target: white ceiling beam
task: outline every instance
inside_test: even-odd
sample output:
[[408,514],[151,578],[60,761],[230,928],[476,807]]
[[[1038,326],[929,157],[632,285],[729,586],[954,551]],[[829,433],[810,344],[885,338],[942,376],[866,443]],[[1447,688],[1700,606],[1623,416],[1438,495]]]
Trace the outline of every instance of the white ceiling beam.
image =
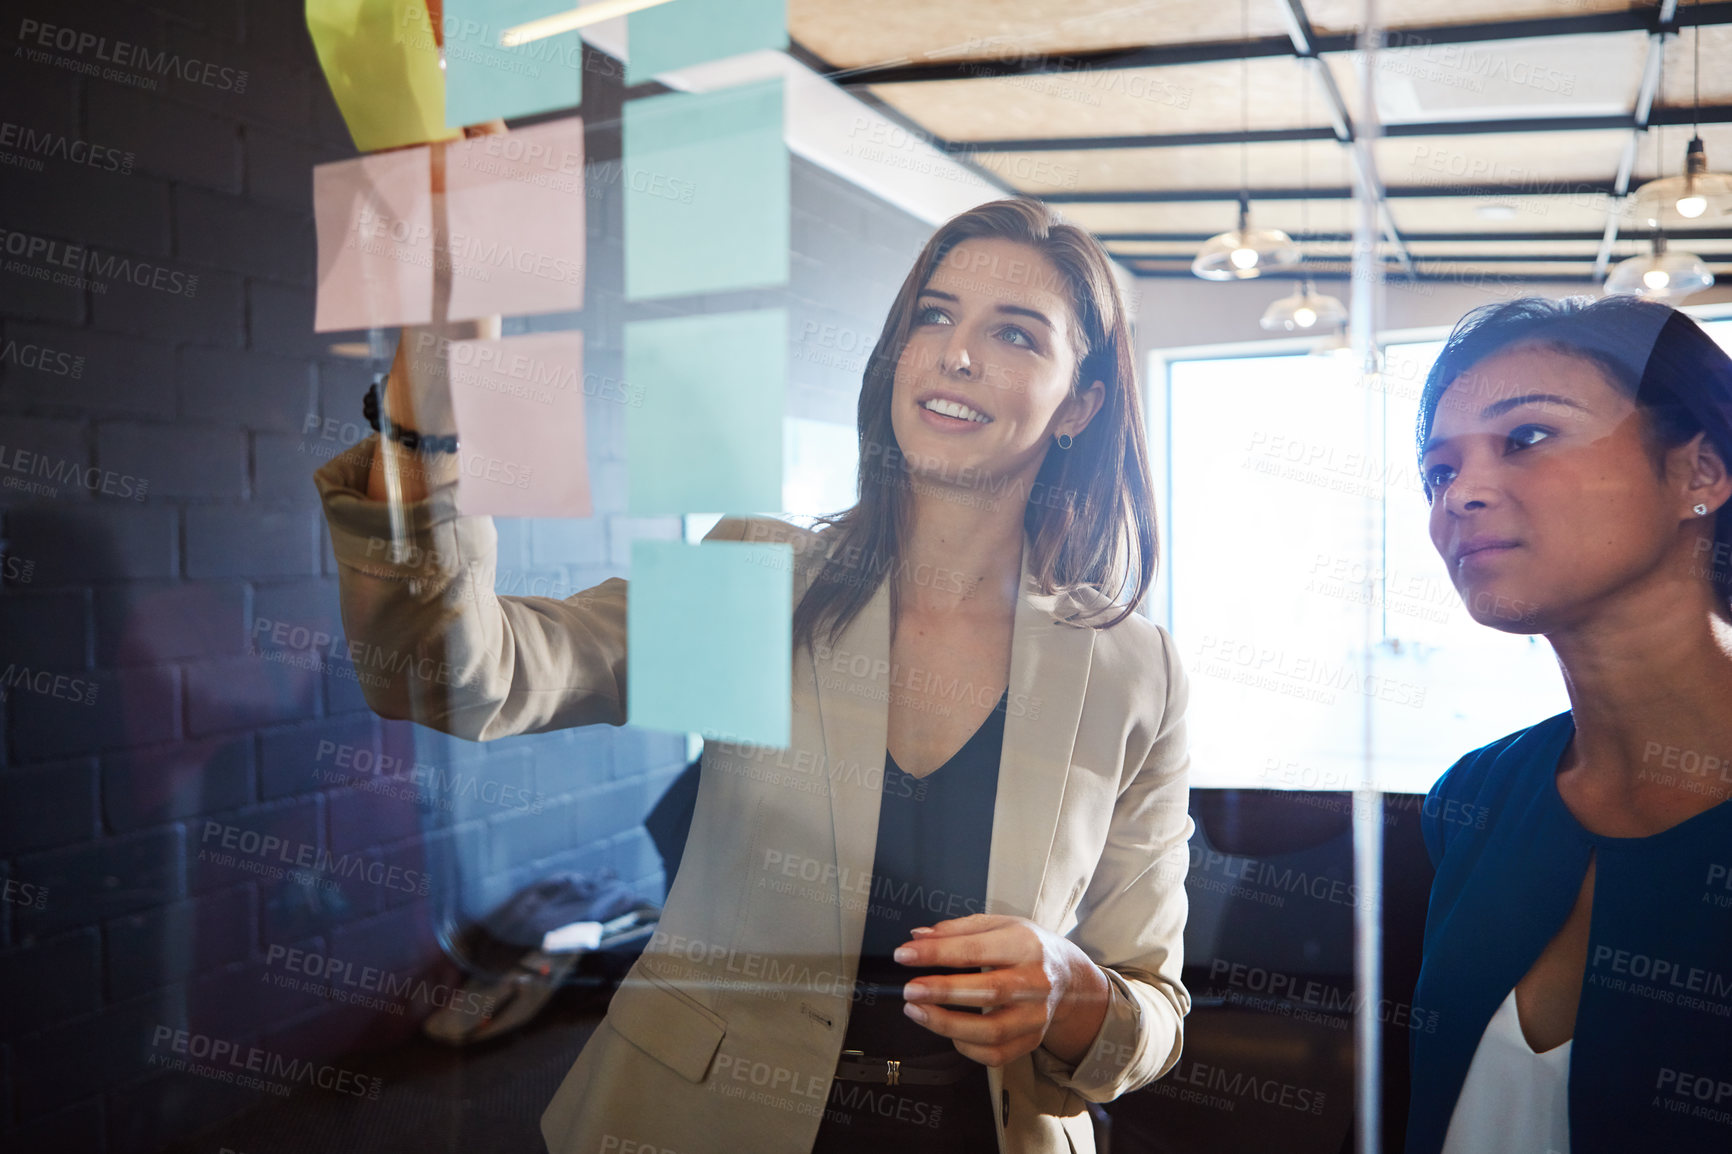
[[1602,282],[1607,274],[1614,247],[1618,238],[1621,218],[1625,208],[1639,143],[1645,137],[1659,89],[1666,35],[1675,33],[1677,0],[1664,0],[1660,9],[1655,31],[1650,34],[1643,76],[1636,95],[1632,116],[1635,125],[1622,153],[1606,224],[1592,274],[1596,283]]

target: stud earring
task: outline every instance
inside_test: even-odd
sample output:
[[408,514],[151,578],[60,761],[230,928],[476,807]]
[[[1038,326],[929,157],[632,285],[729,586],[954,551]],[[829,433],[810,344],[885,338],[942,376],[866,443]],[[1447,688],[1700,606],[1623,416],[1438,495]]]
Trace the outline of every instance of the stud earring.
[[1069,450],[1075,442],[1069,434],[1062,433],[1057,436],[1057,445],[1062,450]]
[[1704,516],[1708,514],[1709,510],[1708,506],[1704,503],[1698,503],[1693,508],[1693,512],[1698,516]]

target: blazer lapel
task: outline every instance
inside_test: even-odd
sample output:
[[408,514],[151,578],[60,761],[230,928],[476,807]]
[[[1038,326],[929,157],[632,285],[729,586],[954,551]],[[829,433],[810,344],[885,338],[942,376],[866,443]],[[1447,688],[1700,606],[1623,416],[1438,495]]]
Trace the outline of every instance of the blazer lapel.
[[988,912],[1035,919],[1050,858],[1084,700],[1096,630],[1058,621],[1071,607],[1063,595],[1040,595],[1029,573],[1026,543],[1022,574],[1023,590],[1017,606],[1013,634],[1008,704],[992,834],[986,908]]
[[838,910],[838,955],[849,972],[863,940],[870,873],[874,864],[887,741],[890,630],[889,585],[886,579],[832,647],[814,647],[818,705],[825,746],[825,777],[828,783],[839,879]]

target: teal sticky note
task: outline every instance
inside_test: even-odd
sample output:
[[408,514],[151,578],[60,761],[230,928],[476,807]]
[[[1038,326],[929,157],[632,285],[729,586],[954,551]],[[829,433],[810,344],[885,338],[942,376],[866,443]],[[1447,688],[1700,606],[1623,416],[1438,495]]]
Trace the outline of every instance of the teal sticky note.
[[623,198],[626,296],[632,300],[786,284],[789,275],[790,161],[783,135],[783,88],[780,79],[701,94],[675,93],[627,102],[623,111]]
[[780,511],[782,498],[782,442],[788,360],[788,324],[785,310],[770,309],[631,322],[625,326],[625,380],[643,403],[626,408],[628,512],[637,517],[697,513],[759,513]]
[[752,744],[785,747],[789,743],[791,695],[792,550],[783,543],[633,541],[628,606],[627,708],[630,724]]
[[570,31],[510,48],[498,46],[502,31],[534,19],[565,12],[574,6],[569,0],[445,0],[443,15],[445,74],[445,124],[453,127],[577,106],[581,101],[582,43],[579,31]]
[[786,0],[675,0],[628,15],[626,84],[637,84],[669,71],[761,49],[784,49],[788,46]]

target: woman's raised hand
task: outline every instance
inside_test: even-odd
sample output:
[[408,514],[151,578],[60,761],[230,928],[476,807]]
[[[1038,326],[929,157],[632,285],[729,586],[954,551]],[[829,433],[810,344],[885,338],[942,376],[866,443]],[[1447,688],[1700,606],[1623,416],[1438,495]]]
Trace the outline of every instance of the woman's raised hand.
[[[392,422],[431,436],[444,436],[458,432],[450,399],[447,349],[450,340],[495,339],[500,335],[500,317],[440,324],[438,316],[449,297],[449,262],[435,260],[435,323],[427,326],[404,326],[384,388],[383,409]],[[392,496],[386,468],[395,469],[398,500],[409,502],[423,499],[432,488],[455,478],[459,467],[454,454],[417,454],[381,437],[382,450],[375,454],[368,487],[368,497],[384,501]],[[444,195],[446,155],[444,143],[431,144],[432,194]],[[502,119],[465,127],[466,138],[506,133],[507,127]]]

